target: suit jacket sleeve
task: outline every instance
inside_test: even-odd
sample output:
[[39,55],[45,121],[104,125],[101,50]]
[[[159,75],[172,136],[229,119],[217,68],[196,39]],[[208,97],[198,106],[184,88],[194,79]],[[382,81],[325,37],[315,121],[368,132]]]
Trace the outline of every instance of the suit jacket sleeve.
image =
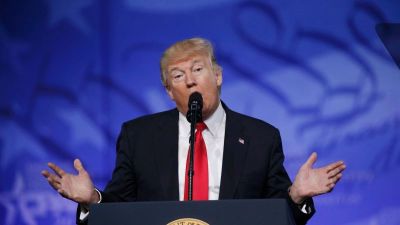
[[[300,206],[293,202],[288,193],[288,188],[291,184],[290,179],[283,165],[284,159],[284,154],[282,148],[282,144],[280,135],[278,130],[276,130],[271,154],[269,164],[269,171],[267,175],[267,179],[266,198],[281,198],[283,197],[287,199],[289,205],[292,210],[294,218],[297,224],[306,224],[315,212],[313,201],[311,198],[308,199]],[[310,208],[310,213],[305,213],[301,211],[301,207],[305,204],[309,210]]]
[[[102,202],[113,202],[136,201],[136,187],[134,170],[133,157],[134,152],[130,151],[131,141],[127,136],[132,135],[128,132],[136,132],[133,130],[128,131],[126,123],[121,128],[120,134],[118,138],[116,152],[117,150],[115,167],[113,172],[111,181],[107,185],[104,191],[101,192],[102,196]],[[76,216],[76,224],[87,224],[87,218],[83,221],[80,220],[79,217],[81,211],[81,207],[78,203],[78,206]]]
[[134,153],[132,146],[135,139],[129,138],[135,135],[136,129],[127,129],[127,124],[123,124],[120,134],[118,138],[116,152],[117,150],[115,167],[113,171],[112,178],[107,185],[103,192],[102,191],[103,202],[119,202],[136,201],[136,192],[137,188],[136,183],[136,177],[134,166]]

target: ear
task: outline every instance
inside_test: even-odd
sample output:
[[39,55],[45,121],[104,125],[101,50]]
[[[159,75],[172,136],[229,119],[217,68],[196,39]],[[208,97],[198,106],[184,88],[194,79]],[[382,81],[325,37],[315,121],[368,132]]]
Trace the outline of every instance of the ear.
[[165,89],[167,93],[171,99],[172,100],[174,101],[174,96],[172,91],[169,85],[165,86]]
[[216,69],[215,73],[216,77],[217,85],[219,88],[222,84],[223,78],[222,76],[222,72],[221,69],[217,68],[219,69]]

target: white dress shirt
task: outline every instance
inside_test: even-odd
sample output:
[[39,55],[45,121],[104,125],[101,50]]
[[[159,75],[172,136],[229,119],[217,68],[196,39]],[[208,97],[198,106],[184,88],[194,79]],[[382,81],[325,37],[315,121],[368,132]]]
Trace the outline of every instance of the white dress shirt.
[[[224,142],[226,119],[226,114],[220,102],[216,111],[208,118],[203,122],[208,126],[202,133],[206,146],[208,160],[209,182],[209,200],[218,200],[220,188]],[[187,156],[189,148],[190,124],[187,120],[185,115],[179,112],[179,133],[178,156],[178,167],[179,189],[179,198],[182,202],[184,198],[184,193],[185,175]]]

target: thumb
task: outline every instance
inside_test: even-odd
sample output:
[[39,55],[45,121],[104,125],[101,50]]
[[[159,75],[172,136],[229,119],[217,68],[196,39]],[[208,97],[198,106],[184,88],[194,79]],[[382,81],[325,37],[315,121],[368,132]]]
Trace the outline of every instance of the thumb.
[[315,152],[313,152],[309,157],[305,163],[304,166],[310,168],[312,168],[313,164],[316,162],[317,158],[317,153]]
[[79,159],[75,159],[74,162],[74,168],[78,171],[79,175],[80,173],[85,171],[85,170],[80,160]]

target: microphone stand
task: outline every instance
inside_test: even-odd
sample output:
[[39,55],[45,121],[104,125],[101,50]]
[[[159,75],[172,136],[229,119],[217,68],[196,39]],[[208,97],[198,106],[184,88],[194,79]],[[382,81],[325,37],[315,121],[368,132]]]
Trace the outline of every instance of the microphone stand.
[[193,185],[194,165],[194,153],[195,133],[195,126],[198,121],[197,121],[199,112],[197,103],[195,103],[190,105],[191,115],[191,121],[190,140],[190,151],[189,149],[190,155],[189,161],[188,180],[188,201],[192,201],[193,199]]

